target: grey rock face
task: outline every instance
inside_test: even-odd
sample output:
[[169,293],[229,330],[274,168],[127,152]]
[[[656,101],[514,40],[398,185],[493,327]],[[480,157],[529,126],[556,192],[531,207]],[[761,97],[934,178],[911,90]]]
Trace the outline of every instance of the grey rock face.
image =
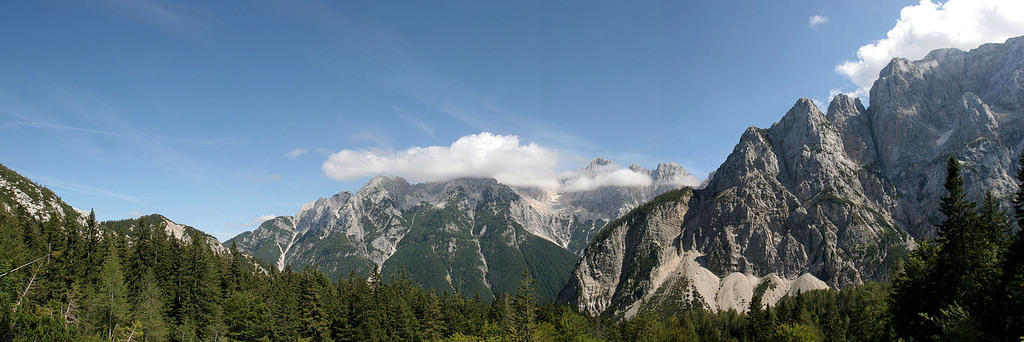
[[876,151],[881,172],[900,188],[905,227],[916,236],[933,238],[935,218],[916,215],[921,212],[935,212],[935,199],[942,194],[944,158],[954,154],[965,163],[964,171],[965,183],[975,199],[981,198],[984,189],[1004,196],[1012,190],[1016,151],[1020,150],[1024,132],[1020,118],[1024,103],[1024,38],[1012,38],[1004,44],[987,44],[969,52],[952,49],[935,50],[921,60],[912,62],[896,58],[880,74],[871,91],[871,105],[869,114],[872,130],[860,132],[860,136],[873,137],[877,143]]
[[[746,286],[735,273],[754,280],[769,276],[813,287],[815,277],[834,287],[853,285],[871,279],[884,279],[894,261],[915,247],[915,239],[934,238],[935,224],[942,219],[936,204],[943,193],[945,159],[954,154],[962,161],[966,187],[976,200],[988,190],[1005,199],[1013,192],[1016,157],[1024,144],[1024,38],[1012,38],[1004,44],[987,44],[968,52],[952,49],[935,50],[919,62],[895,58],[881,73],[870,92],[871,106],[865,109],[860,101],[843,95],[835,96],[824,115],[808,100],[802,99],[769,129],[748,128],[739,143],[703,189],[675,200],[675,214],[668,229],[658,222],[634,222],[608,228],[586,250],[561,298],[593,314],[627,314],[666,303],[699,302],[708,307],[726,307],[722,293],[745,293]],[[631,238],[624,232],[653,230],[677,232],[675,237]],[[696,255],[688,271],[681,268],[690,255]],[[718,292],[710,291],[717,277],[722,277]],[[675,247],[652,250],[649,245],[664,246],[670,243]],[[649,263],[635,263],[639,257]]]

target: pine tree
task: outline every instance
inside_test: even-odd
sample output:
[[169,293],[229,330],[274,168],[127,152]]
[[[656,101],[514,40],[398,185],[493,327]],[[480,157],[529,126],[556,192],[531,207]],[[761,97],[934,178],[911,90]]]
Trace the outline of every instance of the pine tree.
[[183,268],[180,274],[179,300],[181,304],[179,321],[182,334],[186,336],[193,335],[201,339],[208,339],[223,336],[222,313],[219,301],[221,297],[219,271],[214,261],[212,253],[201,236],[193,235],[185,251]]
[[82,274],[92,274],[94,269],[100,262],[98,261],[100,250],[101,236],[98,223],[96,219],[94,210],[90,210],[90,213],[86,220],[85,233],[85,248],[83,268],[81,270]]
[[423,300],[421,304],[423,308],[423,313],[420,319],[422,331],[422,336],[424,340],[433,340],[441,338],[444,332],[444,328],[442,320],[442,314],[438,298],[435,293],[431,290],[426,296],[422,296]]
[[967,200],[958,160],[952,155],[947,162],[947,176],[945,187],[948,193],[940,202],[940,210],[947,218],[938,226],[938,272],[933,279],[941,280],[938,284],[943,298],[938,298],[942,302],[947,304],[961,299],[969,297],[976,274],[979,261],[976,248],[979,236],[978,230],[979,220],[975,210],[976,204]]
[[123,273],[120,262],[118,250],[115,244],[115,237],[111,234],[107,234],[104,239],[107,246],[106,251],[98,277],[98,282],[91,292],[86,302],[89,319],[95,329],[102,332],[109,339],[113,337],[114,330],[120,324],[126,321],[128,311],[127,294]]
[[247,341],[257,341],[267,336],[266,323],[268,311],[266,303],[262,298],[249,291],[240,291],[234,293],[225,301],[225,320],[227,324],[227,331],[226,335],[232,340]]
[[535,285],[535,279],[533,279],[528,270],[524,270],[520,284],[517,290],[517,293],[513,300],[513,320],[512,329],[513,339],[517,341],[531,341],[536,327],[537,311],[537,299]]
[[10,310],[15,301],[23,280],[28,278],[23,275],[31,269],[22,265],[28,262],[24,242],[22,224],[16,216],[0,211],[0,273],[6,273],[5,277],[0,277],[0,310]]
[[309,338],[315,342],[332,341],[330,330],[330,322],[325,305],[325,299],[323,295],[325,288],[325,282],[329,287],[329,283],[324,277],[322,273],[316,272],[311,269],[307,269],[303,273],[301,281],[301,302],[299,306],[302,310],[301,315],[302,326],[306,329],[304,336]]
[[168,339],[168,333],[163,310],[164,304],[162,292],[157,285],[156,279],[151,269],[146,269],[141,277],[139,287],[139,292],[135,297],[133,313],[133,318],[140,326],[139,336],[142,336],[142,341],[163,341]]
[[1022,150],[1018,163],[1017,177],[1018,181],[1017,188],[1013,201],[1014,210],[1018,225],[1017,229],[1008,243],[1006,252],[1001,261],[1001,283],[1005,300],[1000,311],[1001,319],[1005,337],[1010,339],[1024,337],[1024,152]]
[[242,268],[242,256],[237,247],[235,241],[233,241],[229,250],[229,257],[230,259],[226,276],[226,288],[227,292],[226,295],[239,291],[244,280],[243,276],[244,272]]

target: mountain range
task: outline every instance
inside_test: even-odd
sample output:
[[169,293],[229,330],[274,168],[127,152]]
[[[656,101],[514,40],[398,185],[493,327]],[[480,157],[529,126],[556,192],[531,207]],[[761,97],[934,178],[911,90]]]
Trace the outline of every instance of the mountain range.
[[[364,275],[376,268],[386,277],[402,275],[440,291],[452,291],[489,298],[516,289],[523,270],[529,270],[538,280],[539,294],[553,299],[564,285],[583,248],[605,224],[658,194],[697,180],[677,164],[661,164],[652,171],[632,164],[627,170],[650,178],[648,185],[626,186],[607,186],[568,192],[559,192],[529,187],[511,187],[490,179],[461,178],[449,181],[411,184],[399,177],[376,177],[354,194],[346,191],[305,204],[295,216],[281,216],[265,222],[253,231],[243,233],[226,242],[281,268],[313,265],[333,277],[346,276],[353,272]],[[585,168],[574,173],[578,179],[622,169],[609,160],[596,158]],[[577,178],[565,178],[562,183],[571,183]]]

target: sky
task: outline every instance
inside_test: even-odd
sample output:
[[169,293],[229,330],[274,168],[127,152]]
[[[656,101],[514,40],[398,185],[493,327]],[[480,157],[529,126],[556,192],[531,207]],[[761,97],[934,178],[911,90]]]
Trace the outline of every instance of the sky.
[[[256,0],[239,3],[144,0],[55,1],[7,1],[0,5],[0,163],[53,190],[76,209],[95,209],[99,219],[123,219],[156,212],[225,240],[275,215],[294,215],[304,203],[342,191],[356,191],[374,175],[401,176],[416,182],[461,177],[494,177],[507,184],[536,186],[556,191],[576,191],[602,185],[636,185],[647,181],[623,168],[634,163],[651,169],[661,162],[679,163],[695,177],[679,184],[697,183],[725,159],[747,126],[770,127],[802,96],[824,105],[837,92],[864,97],[878,71],[893,57],[920,58],[931,49],[950,46],[966,49],[1024,34],[1023,1],[951,0],[946,2],[877,0],[855,1],[435,1],[349,1],[341,2]],[[596,156],[614,160],[616,165],[596,175],[574,172]]]

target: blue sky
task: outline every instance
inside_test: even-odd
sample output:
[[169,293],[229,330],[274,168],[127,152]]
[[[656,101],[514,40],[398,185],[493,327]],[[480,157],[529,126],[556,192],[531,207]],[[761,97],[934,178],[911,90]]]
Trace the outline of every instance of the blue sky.
[[[357,190],[368,178],[329,178],[322,167],[329,154],[341,151],[401,151],[414,146],[448,146],[461,137],[488,132],[558,152],[560,169],[580,167],[596,155],[653,168],[658,162],[677,162],[701,177],[721,164],[746,126],[770,126],[801,96],[827,101],[831,90],[855,91],[859,87],[834,69],[841,62],[858,59],[857,48],[886,37],[911,1],[886,1],[510,2],[503,4],[489,1],[383,2],[250,1],[243,7],[217,2],[174,3],[155,0],[115,0],[107,1],[17,1],[0,5],[0,162],[54,190],[74,207],[96,210],[101,219],[127,218],[140,213],[161,213],[178,222],[202,229],[224,239],[251,228],[261,215],[293,215],[303,203],[344,190]],[[811,25],[812,16],[828,17],[826,22]]]

